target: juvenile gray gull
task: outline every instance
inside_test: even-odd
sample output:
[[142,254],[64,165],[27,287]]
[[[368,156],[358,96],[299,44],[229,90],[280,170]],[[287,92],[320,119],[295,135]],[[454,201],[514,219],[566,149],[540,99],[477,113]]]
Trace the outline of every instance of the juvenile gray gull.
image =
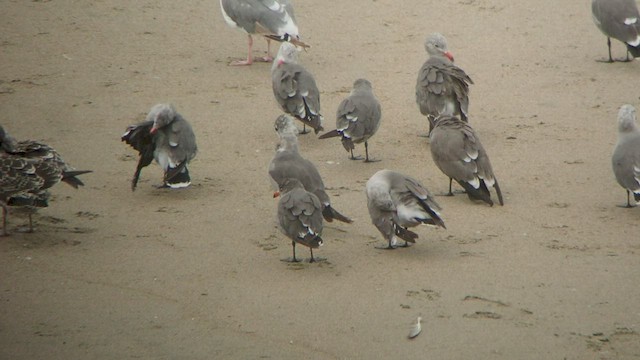
[[435,126],[430,136],[430,147],[432,158],[439,169],[449,177],[449,196],[453,195],[451,187],[452,179],[459,183],[465,190],[471,200],[482,200],[493,207],[489,187],[494,187],[496,191],[500,205],[504,204],[500,188],[494,173],[488,156],[473,128],[467,123],[454,116],[442,115],[435,119]]
[[279,201],[277,214],[281,232],[292,240],[293,258],[284,260],[291,262],[298,262],[295,251],[296,243],[309,247],[311,255],[310,262],[315,262],[316,260],[313,255],[313,249],[320,247],[323,243],[321,236],[323,225],[322,206],[317,196],[305,190],[301,182],[296,179],[286,179],[280,187],[281,196]]
[[635,0],[592,0],[592,17],[595,24],[607,38],[608,52],[609,58],[605,62],[613,62],[611,51],[611,38],[617,39],[625,44],[627,49],[626,58],[618,61],[630,61],[629,54],[633,55],[633,58],[640,57],[640,14]]
[[416,86],[416,101],[422,114],[426,116],[429,122],[429,133],[433,130],[435,117],[443,114],[446,115],[459,116],[463,121],[468,122],[469,90],[469,84],[473,84],[471,78],[460,68],[453,63],[454,59],[453,55],[448,51],[446,38],[441,33],[433,33],[428,36],[425,42],[425,48],[430,57],[419,69]]
[[626,207],[634,207],[630,201],[630,194],[633,193],[634,198],[636,205],[640,200],[640,130],[637,124],[636,109],[632,106],[627,104],[621,107],[618,114],[618,140],[612,156],[612,166],[617,182],[627,191],[627,202]]
[[[3,209],[2,229],[1,236],[7,235],[6,222],[8,206],[14,206],[34,208],[48,206],[49,193],[47,190],[56,184],[62,181],[77,189],[84,184],[77,176],[92,172],[88,170],[78,171],[69,166],[55,150],[46,144],[32,140],[16,141],[0,126],[0,205]],[[32,217],[33,211],[29,211],[29,231],[33,232]]]
[[[299,32],[291,2],[287,0],[220,0],[220,5],[223,17],[226,23],[230,26],[241,30],[247,33],[248,39],[248,54],[246,60],[233,61],[230,65],[251,65],[254,61],[269,62],[273,60],[271,54],[271,40],[282,41],[290,41],[298,46],[309,47],[300,40]],[[262,35],[266,38],[268,48],[266,57],[253,58],[252,51],[253,41],[252,34]]]
[[298,51],[294,45],[285,41],[281,45],[276,58],[272,65],[272,88],[276,101],[284,112],[293,116],[304,124],[303,133],[306,133],[306,124],[313,128],[316,134],[323,130],[322,123],[322,116],[320,113],[320,95],[313,75],[298,63]]
[[413,178],[397,172],[385,169],[375,173],[366,183],[366,189],[368,209],[372,222],[388,242],[388,246],[382,249],[396,249],[398,238],[405,241],[405,248],[409,242],[414,243],[419,236],[407,228],[425,224],[446,228],[444,223],[439,214],[440,207],[426,188]]
[[357,79],[353,85],[353,89],[348,97],[342,101],[338,108],[336,116],[336,129],[320,136],[319,139],[341,136],[341,142],[346,151],[351,153],[350,159],[355,160],[361,160],[361,156],[355,157],[353,153],[356,144],[364,142],[365,146],[365,162],[369,162],[378,161],[369,158],[368,149],[368,139],[375,134],[380,126],[381,116],[381,107],[379,102],[373,93],[371,82],[365,79]]
[[147,166],[155,159],[164,171],[163,187],[180,188],[189,186],[191,182],[187,165],[195,157],[197,150],[195,135],[190,124],[178,113],[172,105],[166,104],[157,104],[151,108],[144,122],[129,126],[121,139],[139,152],[140,156],[131,186],[133,192],[137,185],[142,168]]
[[351,224],[352,220],[346,217],[333,208],[329,196],[325,190],[325,186],[321,176],[315,165],[310,161],[302,157],[299,152],[297,136],[298,130],[295,125],[293,120],[289,115],[283,114],[278,117],[275,122],[275,128],[280,139],[280,143],[273,158],[270,163],[268,170],[274,186],[277,190],[289,178],[294,178],[300,181],[305,189],[318,197],[322,205],[322,215],[327,222],[331,222],[335,220]]

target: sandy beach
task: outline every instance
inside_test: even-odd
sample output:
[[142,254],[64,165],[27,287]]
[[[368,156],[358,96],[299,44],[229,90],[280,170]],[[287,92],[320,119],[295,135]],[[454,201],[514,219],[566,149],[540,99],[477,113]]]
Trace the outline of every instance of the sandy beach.
[[[87,186],[76,190],[63,184],[54,187],[49,207],[34,215],[35,233],[17,232],[28,220],[20,211],[9,214],[9,236],[0,239],[0,359],[636,359],[640,358],[640,208],[625,209],[626,195],[611,171],[611,156],[617,137],[617,109],[626,102],[640,108],[640,61],[608,64],[595,61],[607,56],[606,37],[593,25],[589,1],[461,0],[457,1],[407,0],[293,1],[302,38],[313,47],[300,55],[300,62],[316,76],[327,130],[334,128],[336,109],[358,77],[368,78],[382,106],[382,126],[369,143],[370,154],[381,162],[350,161],[338,139],[320,140],[312,134],[300,136],[300,153],[318,166],[336,209],[355,220],[353,224],[324,223],[324,245],[313,254],[328,259],[324,262],[289,264],[279,260],[291,255],[291,243],[276,227],[276,204],[266,171],[278,140],[272,124],[280,112],[271,90],[270,63],[234,68],[227,63],[246,56],[246,35],[225,25],[218,1],[118,0],[78,1],[3,1],[0,25],[0,122],[15,139],[35,139],[53,146],[74,168],[94,170],[82,178]],[[423,43],[429,32],[444,33],[457,63],[474,81],[470,91],[470,121],[485,146],[505,197],[504,207],[473,203],[464,195],[437,197],[447,229],[419,227],[416,245],[388,252],[375,249],[385,241],[370,220],[363,186],[380,169],[392,169],[416,177],[436,195],[448,191],[448,178],[434,165],[424,134],[429,125],[415,103],[416,72],[427,58]],[[163,172],[155,163],[144,169],[136,192],[129,189],[138,154],[119,140],[127,125],[142,121],[152,105],[169,102],[194,126],[200,151],[190,166],[193,186],[178,190],[157,189]],[[406,338],[418,315],[422,317],[422,333],[412,341]],[[253,53],[263,55],[267,43],[256,37]],[[614,57],[625,56],[623,44],[613,41]]]

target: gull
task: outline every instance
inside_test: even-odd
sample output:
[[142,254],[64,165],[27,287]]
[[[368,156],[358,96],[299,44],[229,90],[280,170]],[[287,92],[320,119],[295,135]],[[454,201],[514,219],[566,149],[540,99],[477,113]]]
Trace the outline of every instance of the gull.
[[372,222],[388,242],[388,246],[380,249],[396,249],[398,237],[405,241],[404,247],[407,247],[409,242],[414,243],[419,236],[407,228],[425,224],[446,228],[444,222],[439,213],[440,207],[426,188],[415,179],[395,171],[385,169],[377,172],[366,182],[367,205]]
[[[253,61],[270,62],[273,60],[270,47],[271,40],[282,41],[290,41],[298,46],[306,48],[310,47],[300,40],[299,31],[296,21],[292,4],[287,0],[220,0],[220,5],[223,17],[226,23],[233,28],[239,29],[245,32],[248,37],[248,54],[246,60],[240,60],[232,61],[229,65],[251,65]],[[267,57],[253,58],[252,53],[253,41],[252,34],[262,35],[267,39]]]
[[357,157],[353,156],[354,144],[365,142],[365,162],[373,162],[378,160],[370,159],[368,151],[368,141],[377,131],[380,126],[381,118],[381,107],[379,102],[373,93],[371,82],[365,79],[357,79],[353,85],[353,89],[348,97],[341,102],[338,108],[336,116],[336,129],[320,136],[319,138],[323,139],[340,136],[342,144],[346,151],[351,153],[350,159],[355,160],[361,160],[361,156]]
[[454,59],[453,55],[448,51],[446,38],[441,33],[433,33],[428,36],[425,42],[425,48],[430,57],[419,69],[416,86],[416,101],[422,114],[426,116],[430,124],[429,134],[435,125],[435,119],[440,115],[458,115],[463,121],[468,122],[469,90],[469,84],[473,84],[471,78],[460,68],[453,63]]
[[176,188],[183,188],[189,186],[191,182],[187,166],[190,161],[196,156],[197,150],[195,135],[190,124],[180,115],[171,104],[157,104],[151,108],[145,121],[128,127],[121,139],[139,152],[140,156],[131,186],[133,192],[136,188],[142,168],[147,166],[155,159],[164,171],[163,187]]
[[621,107],[618,114],[618,139],[612,157],[612,168],[617,181],[627,192],[627,203],[625,207],[633,207],[630,201],[630,196],[632,192],[636,203],[640,201],[640,130],[637,124],[636,109],[631,105],[626,104]]

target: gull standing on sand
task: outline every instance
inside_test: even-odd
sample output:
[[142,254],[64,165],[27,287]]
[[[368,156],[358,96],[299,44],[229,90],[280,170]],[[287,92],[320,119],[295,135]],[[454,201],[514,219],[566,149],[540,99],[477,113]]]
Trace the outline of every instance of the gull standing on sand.
[[313,128],[316,134],[323,130],[322,123],[323,118],[320,112],[320,94],[313,75],[298,63],[298,51],[294,44],[287,42],[281,44],[276,58],[272,65],[272,88],[276,101],[284,112],[293,116],[304,124],[303,133],[306,133],[306,124]]
[[617,61],[631,61],[630,54],[635,58],[640,57],[640,14],[635,0],[592,0],[592,17],[594,22],[601,32],[607,36],[608,54],[609,58],[604,62],[614,62],[611,52],[611,38],[614,38],[624,43],[627,49],[626,59]]
[[353,85],[353,89],[348,97],[342,101],[338,108],[336,116],[336,129],[320,136],[319,139],[341,136],[341,142],[346,151],[351,153],[350,159],[355,160],[359,160],[363,157],[355,157],[353,153],[356,144],[364,142],[365,146],[365,162],[371,162],[378,161],[369,158],[368,149],[368,139],[375,134],[380,126],[381,116],[381,107],[379,102],[373,93],[371,82],[365,79],[357,79]]
[[439,214],[440,207],[426,188],[415,179],[397,172],[389,170],[379,170],[366,182],[366,190],[368,209],[372,222],[388,242],[388,246],[380,249],[396,249],[398,237],[405,241],[404,247],[408,246],[408,242],[414,243],[419,236],[406,228],[424,224],[446,228],[444,223]]
[[155,159],[164,171],[163,183],[162,187],[181,188],[189,186],[191,182],[187,165],[195,157],[197,150],[195,135],[190,124],[180,115],[172,105],[166,104],[158,104],[153,106],[147,116],[145,121],[138,124],[129,126],[121,139],[139,152],[140,156],[131,186],[133,192],[137,185],[142,168],[147,166]]
[[448,196],[452,196],[452,179],[457,181],[465,190],[471,200],[482,200],[493,207],[493,203],[488,187],[494,187],[496,191],[500,205],[504,204],[500,188],[497,180],[494,175],[490,160],[477,135],[470,125],[454,116],[442,115],[435,119],[435,126],[430,136],[430,147],[432,158],[439,169],[450,178]]
[[300,181],[306,190],[316,195],[322,204],[322,215],[326,221],[331,222],[335,219],[342,222],[349,223],[353,221],[341,214],[331,206],[331,202],[329,196],[326,191],[322,178],[315,165],[310,161],[302,157],[299,152],[297,135],[298,131],[292,118],[288,114],[283,114],[278,117],[275,122],[275,128],[280,139],[280,143],[272,160],[269,165],[268,171],[275,188],[279,189],[287,179],[294,178]]
[[[1,237],[8,234],[6,228],[7,206],[19,206],[33,209],[47,206],[50,195],[47,190],[59,182],[64,182],[77,189],[85,184],[75,176],[92,172],[91,170],[77,171],[70,167],[54,149],[47,145],[36,141],[26,140],[17,142],[0,127],[0,205],[3,211]],[[32,211],[29,211],[29,232],[33,232],[32,217]]]
[[[273,60],[271,54],[271,40],[282,41],[290,41],[299,46],[305,47],[309,46],[300,41],[299,31],[295,18],[292,4],[287,0],[220,0],[220,5],[223,17],[226,23],[231,27],[240,29],[247,33],[248,39],[248,54],[246,60],[239,60],[231,62],[230,65],[251,65],[254,61],[269,62]],[[252,34],[257,34],[265,36],[267,43],[267,56],[254,59],[252,53],[253,41]]]
[[293,258],[284,260],[290,262],[300,262],[296,257],[295,250],[296,243],[309,247],[311,255],[310,262],[315,262],[316,260],[313,255],[313,249],[319,247],[324,244],[321,236],[323,225],[322,206],[317,196],[305,190],[301,182],[296,179],[286,179],[280,187],[281,196],[279,201],[277,214],[281,232],[292,240]]
[[626,207],[634,207],[630,201],[630,195],[632,192],[636,203],[640,202],[640,130],[637,124],[636,109],[632,106],[627,104],[621,107],[618,114],[618,140],[613,153],[612,160],[613,171],[617,181],[627,192],[627,202]]
[[429,122],[429,134],[433,130],[435,118],[440,115],[458,115],[463,121],[468,122],[469,90],[469,84],[473,84],[471,78],[460,68],[453,64],[454,56],[448,51],[446,38],[441,33],[433,33],[428,36],[424,45],[426,50],[430,57],[419,69],[416,86],[416,101],[422,114],[426,116]]

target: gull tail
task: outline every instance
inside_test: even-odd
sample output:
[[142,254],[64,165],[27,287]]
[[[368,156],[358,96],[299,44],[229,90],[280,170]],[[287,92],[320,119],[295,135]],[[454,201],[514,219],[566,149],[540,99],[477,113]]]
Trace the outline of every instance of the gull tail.
[[331,207],[331,205],[326,205],[322,211],[322,212],[324,219],[328,222],[332,222],[334,219],[345,223],[351,223],[354,221],[353,220],[339,213],[338,211]]
[[84,184],[80,179],[76,178],[76,176],[93,172],[90,170],[86,170],[84,171],[64,171],[62,174],[62,181],[77,189],[80,186],[84,186]]
[[480,187],[476,190],[470,183],[462,181],[457,181],[465,190],[468,196],[472,200],[480,200],[492,206],[494,204],[491,199],[489,191],[482,179],[480,182]]
[[640,56],[640,45],[636,46],[633,46],[629,44],[626,44],[627,48],[627,49],[631,55],[635,58],[639,58]]
[[324,139],[336,137],[341,136],[341,133],[336,129],[329,131],[318,137],[320,139]]
[[395,234],[403,240],[407,242],[415,243],[417,238],[418,238],[418,234],[400,226],[398,224],[394,223],[393,225]]

